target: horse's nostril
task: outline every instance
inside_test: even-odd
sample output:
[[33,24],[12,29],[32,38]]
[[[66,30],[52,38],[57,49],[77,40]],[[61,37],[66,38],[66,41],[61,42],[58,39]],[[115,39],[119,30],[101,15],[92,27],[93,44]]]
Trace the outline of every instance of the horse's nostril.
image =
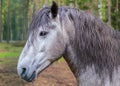
[[22,68],[22,72],[21,75],[25,74],[27,69],[26,68]]
[[25,77],[28,71],[28,68],[26,67],[24,67],[20,69],[22,71],[20,72],[19,72],[21,77]]

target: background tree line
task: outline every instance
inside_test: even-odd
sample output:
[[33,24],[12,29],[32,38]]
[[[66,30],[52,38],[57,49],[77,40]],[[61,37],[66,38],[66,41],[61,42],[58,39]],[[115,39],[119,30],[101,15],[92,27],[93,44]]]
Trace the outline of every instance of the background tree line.
[[[52,4],[52,0],[0,0],[0,42],[2,42],[4,41],[9,43],[11,41],[19,41],[26,40],[27,36],[27,31],[29,27],[29,25],[31,21],[32,17],[36,11],[40,9],[40,8],[44,6],[48,6]],[[61,6],[65,5],[75,7],[80,9],[85,10],[97,16],[98,16],[104,21],[115,28],[116,29],[120,30],[120,0],[53,0],[57,2],[59,6]]]

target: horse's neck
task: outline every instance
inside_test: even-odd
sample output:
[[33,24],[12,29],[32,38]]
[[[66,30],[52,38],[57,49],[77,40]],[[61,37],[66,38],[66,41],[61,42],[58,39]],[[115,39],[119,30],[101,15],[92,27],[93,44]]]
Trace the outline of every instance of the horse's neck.
[[[81,28],[73,30],[75,29],[70,28],[74,26],[67,25],[70,27],[65,29],[68,34],[70,39],[70,44],[68,45],[64,55],[64,57],[68,64],[71,70],[74,74],[80,84],[80,86],[120,86],[120,76],[119,78],[120,72],[120,58],[119,60],[120,52],[120,45],[119,47],[120,41],[119,42],[120,37],[119,32],[116,31],[116,32],[103,24],[103,27],[101,27],[102,24],[100,23],[100,25],[98,28],[84,29],[80,30]],[[113,81],[111,83],[111,79],[112,77]],[[117,67],[118,71],[116,69]],[[77,21],[76,23],[78,24]],[[92,26],[92,21],[91,24]],[[99,28],[100,30],[97,29]],[[95,25],[98,25],[99,23],[98,24]],[[96,31],[97,30],[99,31]],[[78,35],[75,35],[76,34]]]
[[120,86],[120,75],[119,77],[120,73],[120,68],[119,66],[118,70],[114,70],[113,74],[112,81],[110,79],[109,74],[103,73],[101,78],[98,74],[96,74],[95,68],[94,70],[94,66],[90,66],[92,67],[87,67],[85,72],[81,73],[81,75],[79,77],[79,86]]
[[120,75],[119,77],[120,73],[120,66],[118,66],[117,71],[114,67],[112,74],[112,81],[110,80],[110,76],[108,72],[108,69],[107,71],[103,71],[102,75],[100,76],[96,71],[95,66],[94,64],[89,66],[89,65],[84,69],[86,70],[81,69],[81,68],[80,64],[82,64],[77,62],[80,62],[78,58],[81,56],[76,56],[76,54],[70,45],[69,47],[68,45],[68,48],[65,55],[64,56],[64,57],[68,64],[71,70],[75,76],[78,82],[79,86],[120,86]]
[[77,65],[77,59],[75,54],[74,51],[71,46],[68,46],[66,50],[64,55],[63,56],[70,68],[77,80],[78,82],[79,80],[78,76],[79,70],[79,65]]

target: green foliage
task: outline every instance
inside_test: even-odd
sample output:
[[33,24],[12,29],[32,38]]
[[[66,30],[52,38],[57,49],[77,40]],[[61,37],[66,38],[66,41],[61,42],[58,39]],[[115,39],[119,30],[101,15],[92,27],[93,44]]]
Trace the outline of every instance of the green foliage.
[[82,9],[86,10],[90,9],[90,2],[93,0],[78,0],[79,8]]
[[107,11],[108,13],[107,8],[108,10],[107,6],[108,2],[107,4],[107,0],[102,0],[102,9],[101,7],[102,15],[102,20],[106,22],[107,22]]
[[120,30],[120,1],[118,0],[118,10],[117,7],[117,2],[116,4],[115,0],[111,0],[112,4],[112,10],[111,8],[112,13],[111,16],[112,22],[112,26],[116,29]]

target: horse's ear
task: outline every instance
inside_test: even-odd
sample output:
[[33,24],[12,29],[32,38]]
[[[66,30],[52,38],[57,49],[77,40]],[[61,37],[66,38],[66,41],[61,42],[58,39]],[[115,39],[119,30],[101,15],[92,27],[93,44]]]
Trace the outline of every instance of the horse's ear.
[[52,3],[51,10],[52,18],[53,18],[57,17],[58,11],[58,6],[54,0]]

